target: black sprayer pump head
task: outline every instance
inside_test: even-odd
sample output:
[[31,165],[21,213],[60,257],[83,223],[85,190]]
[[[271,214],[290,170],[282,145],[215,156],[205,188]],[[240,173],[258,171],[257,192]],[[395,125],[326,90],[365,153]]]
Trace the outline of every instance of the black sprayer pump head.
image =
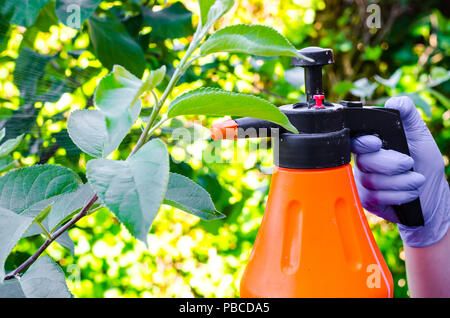
[[334,63],[334,58],[332,50],[328,48],[312,47],[308,47],[298,51],[302,54],[314,60],[313,62],[300,58],[294,57],[292,60],[292,65],[296,66],[300,66],[304,68],[305,84],[305,89],[307,100],[308,105],[310,106],[315,104],[314,95],[324,95],[322,83],[322,66]]
[[[225,122],[212,127],[213,132],[219,130],[221,134],[213,133],[215,139],[223,138],[226,129],[227,138],[239,138],[258,137],[262,129],[271,129],[275,147],[274,152],[274,164],[280,167],[294,169],[320,169],[341,166],[349,163],[351,159],[351,138],[358,135],[375,134],[382,140],[384,149],[391,149],[409,155],[409,150],[399,113],[396,109],[372,106],[365,106],[359,101],[342,101],[338,103],[324,102],[325,92],[322,86],[322,66],[334,63],[333,53],[331,49],[324,49],[316,47],[309,47],[299,51],[304,55],[314,60],[313,62],[298,58],[293,58],[292,65],[305,67],[305,90],[308,102],[285,105],[279,108],[288,118],[292,125],[296,127],[299,133],[292,133],[271,122],[252,118],[241,118]],[[396,206],[394,208],[401,223],[410,226],[418,226],[424,224],[420,201],[417,199],[411,202]],[[269,136],[266,131],[261,137]],[[229,129],[233,130],[234,134],[229,134]]]

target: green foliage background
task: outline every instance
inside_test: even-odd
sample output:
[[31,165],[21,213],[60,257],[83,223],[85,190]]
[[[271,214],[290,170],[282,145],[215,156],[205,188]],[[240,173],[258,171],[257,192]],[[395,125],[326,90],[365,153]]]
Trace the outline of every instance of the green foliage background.
[[[205,164],[200,154],[209,141],[198,139],[193,144],[170,137],[174,128],[183,126],[192,128],[192,120],[198,120],[207,128],[213,120],[202,116],[191,116],[182,120],[176,119],[159,131],[162,139],[168,143],[171,156],[171,171],[188,176],[208,190],[218,210],[228,216],[222,220],[207,222],[164,205],[149,234],[148,247],[132,238],[108,210],[104,208],[82,220],[69,233],[75,244],[74,255],[54,242],[47,252],[65,269],[70,292],[79,297],[238,297],[239,282],[260,224],[271,177],[265,173],[271,165],[271,153],[262,152],[257,158],[245,151],[252,142],[226,143],[221,144],[223,163]],[[180,2],[126,0],[120,1],[102,1],[94,13],[101,19],[91,16],[78,31],[59,22],[55,12],[55,1],[50,1],[40,10],[34,23],[26,27],[6,23],[12,16],[3,9],[0,30],[0,128],[6,127],[7,139],[25,133],[24,140],[13,154],[18,166],[49,163],[71,167],[85,181],[85,165],[89,158],[72,143],[65,128],[68,115],[71,110],[91,107],[96,83],[115,64],[121,64],[138,76],[142,75],[145,68],[155,69],[165,64],[170,75],[186,48],[198,19],[198,4],[192,0]],[[388,96],[408,93],[420,109],[445,159],[447,176],[450,176],[450,108],[449,91],[450,21],[445,3],[438,1],[381,1],[381,29],[367,29],[366,24],[368,1],[312,1],[288,0],[278,1],[242,0],[236,2],[231,12],[219,21],[216,27],[239,23],[258,23],[272,26],[285,35],[295,47],[317,46],[333,48],[336,64],[325,68],[324,82],[328,101],[363,97],[367,104],[382,105]],[[302,72],[291,67],[289,58],[270,58],[224,53],[199,60],[183,77],[175,93],[202,86],[217,87],[233,91],[257,94],[279,105],[303,99]],[[375,238],[394,276],[395,297],[408,297],[402,243],[395,226],[372,215],[368,216]],[[44,239],[39,237],[32,240],[22,240],[7,261],[6,270],[12,270],[36,250]],[[125,158],[136,142],[141,129],[138,121],[132,133],[114,154],[114,159]],[[240,160],[230,160],[233,148],[244,155]],[[144,112],[148,112],[152,100],[150,95],[144,98]]]

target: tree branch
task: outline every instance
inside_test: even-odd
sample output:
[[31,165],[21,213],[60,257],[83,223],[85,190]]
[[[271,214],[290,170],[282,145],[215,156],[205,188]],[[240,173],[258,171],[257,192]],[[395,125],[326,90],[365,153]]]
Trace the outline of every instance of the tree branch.
[[53,233],[51,239],[47,239],[39,249],[23,263],[18,267],[11,273],[6,275],[4,279],[7,280],[14,278],[21,272],[29,266],[44,252],[46,248],[62,234],[71,227],[83,217],[84,217],[95,202],[99,198],[95,194],[91,199],[79,213],[63,226]]

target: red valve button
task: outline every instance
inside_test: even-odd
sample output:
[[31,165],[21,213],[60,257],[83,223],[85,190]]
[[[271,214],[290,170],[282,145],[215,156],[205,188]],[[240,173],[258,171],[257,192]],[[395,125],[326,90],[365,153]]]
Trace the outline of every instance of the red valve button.
[[316,106],[315,104],[314,108],[325,108],[322,104],[323,99],[324,101],[325,96],[323,95],[313,95],[313,98],[316,102]]

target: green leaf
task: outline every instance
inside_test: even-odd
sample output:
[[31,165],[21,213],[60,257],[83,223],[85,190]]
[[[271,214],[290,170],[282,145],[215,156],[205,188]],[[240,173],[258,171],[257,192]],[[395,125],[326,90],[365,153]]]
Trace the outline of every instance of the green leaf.
[[27,216],[23,216],[19,214],[13,212],[8,209],[0,207],[0,251],[0,283],[5,275],[4,266],[6,259],[11,251],[31,224],[33,220],[33,218]]
[[39,298],[70,298],[71,294],[67,287],[63,270],[48,256],[44,255],[35,261],[20,279],[16,279],[14,278],[5,282],[4,285],[0,284],[0,297],[16,297]]
[[4,158],[0,158],[0,173],[10,170],[13,168],[18,166],[18,162],[12,158],[10,157],[6,157]]
[[5,128],[4,128],[0,130],[0,141],[2,141],[5,136]]
[[94,101],[97,108],[104,114],[106,122],[107,137],[104,146],[103,153],[108,154],[115,150],[129,131],[139,115],[141,108],[141,102],[139,98],[141,94],[142,81],[119,65],[115,65],[112,72],[106,76],[102,78],[95,92]]
[[138,43],[135,42],[127,32],[124,26],[119,19],[112,15],[104,18],[100,18],[93,14],[88,20],[90,40],[94,49],[95,54],[105,67],[112,69],[115,64],[121,65],[127,69],[136,76],[141,77],[146,67],[146,62],[144,53]]
[[68,26],[73,28],[80,29],[83,22],[93,13],[98,6],[102,0],[56,0],[56,14],[61,22]]
[[167,114],[169,119],[181,115],[189,115],[198,114],[213,116],[246,116],[270,121],[280,125],[290,131],[298,133],[297,129],[291,124],[286,116],[273,104],[261,98],[251,95],[230,92],[219,89],[211,88],[200,88],[188,92],[178,97],[171,103]]
[[169,162],[168,153],[165,145],[160,139],[153,139],[147,143],[126,161],[118,161],[102,159],[90,160],[87,164],[87,178],[94,191],[104,203],[126,227],[134,237],[146,243],[147,234],[164,198],[169,177]]
[[139,115],[141,108],[141,103],[139,98],[144,92],[152,89],[161,82],[165,74],[165,65],[156,70],[151,71],[147,79],[143,82],[121,66],[115,65],[112,72],[106,76],[102,78],[95,92],[94,101],[99,110],[78,110],[73,112],[69,117],[67,129],[70,136],[74,143],[82,150],[90,155],[98,158],[107,156],[118,147],[131,128]]
[[10,139],[6,141],[2,144],[0,146],[0,158],[9,155],[12,151],[16,149],[22,140],[23,136],[24,135],[21,135],[13,139]]
[[20,25],[25,27],[29,27],[34,24],[34,22],[39,12],[50,0],[7,0],[2,4],[1,13],[6,14],[13,12],[10,23]]
[[73,192],[67,193],[57,197],[53,205],[52,210],[47,219],[48,228],[53,232],[56,228],[61,225],[84,207],[90,200],[94,195],[91,186],[87,183],[81,186],[78,190]]
[[75,248],[73,240],[70,237],[67,231],[65,232],[63,232],[55,241],[63,247],[69,250],[72,256],[74,255],[74,248]]
[[208,14],[210,7],[214,4],[216,0],[199,0],[200,15],[202,26],[206,25],[207,21]]
[[53,203],[51,203],[45,207],[41,212],[40,211],[36,217],[35,216],[34,222],[38,222],[41,223],[49,214],[51,212]]
[[179,209],[197,216],[205,220],[211,220],[225,217],[221,212],[216,211],[215,207],[208,192],[200,186],[188,178],[179,174],[174,173],[170,173],[170,175],[164,200],[164,204],[170,205]]
[[[29,167],[15,170],[6,174],[0,178],[0,207],[7,209],[20,214],[35,204],[48,199],[53,198],[61,194],[77,190],[81,181],[76,173],[70,170],[59,166],[51,165],[36,165]],[[39,210],[40,212],[46,205]]]
[[194,31],[192,24],[192,13],[188,10],[185,7],[181,2],[177,2],[172,5],[159,11],[152,11],[148,8],[144,8],[143,13],[144,23],[152,28],[150,35],[152,38],[162,40],[186,37],[192,35]]
[[[208,29],[219,19],[229,10],[230,10],[234,3],[234,0],[217,0],[213,1],[200,1],[201,19],[203,26]],[[206,15],[206,20],[205,18]]]
[[13,279],[5,281],[3,283],[0,283],[0,298],[24,298],[26,297],[24,293],[20,284],[20,281],[16,279]]
[[103,113],[97,110],[76,110],[70,114],[67,124],[67,130],[72,141],[84,152],[94,157],[106,157],[109,153],[104,153],[104,145],[107,139],[106,119]]
[[209,37],[200,47],[200,51],[203,56],[213,53],[220,52],[237,52],[257,55],[262,56],[287,56],[304,57],[302,54],[298,53],[297,49],[289,43],[287,39],[277,31],[271,27],[260,25],[253,25],[239,24],[226,27],[219,30]]
[[163,66],[156,70],[151,70],[150,73],[146,79],[138,92],[138,95],[140,95],[146,91],[152,90],[153,89],[163,80],[166,73],[166,68],[167,67]]

